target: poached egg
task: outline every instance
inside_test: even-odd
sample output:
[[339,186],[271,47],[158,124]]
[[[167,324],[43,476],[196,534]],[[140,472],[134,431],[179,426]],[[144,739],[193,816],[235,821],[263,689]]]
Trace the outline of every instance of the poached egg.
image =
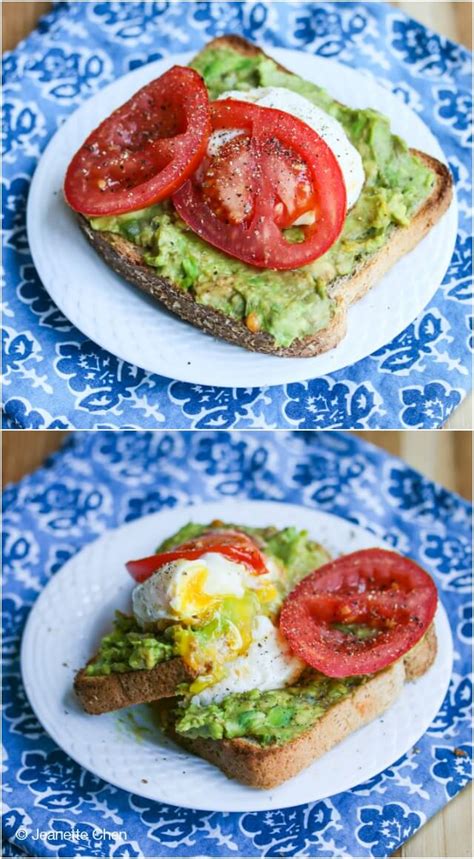
[[296,681],[305,665],[289,651],[289,647],[270,617],[275,611],[281,591],[278,586],[281,572],[275,562],[266,557],[267,572],[257,575],[243,564],[235,562],[217,552],[207,552],[196,560],[180,559],[165,564],[143,583],[136,586],[132,594],[133,613],[138,623],[145,628],[149,624],[174,625],[174,642],[184,661],[199,674],[190,687],[191,701],[202,705],[220,701],[230,693],[248,691],[255,688],[262,690],[278,689]]
[[195,560],[181,559],[167,563],[143,583],[134,588],[132,596],[133,612],[138,623],[142,626],[159,621],[178,622],[195,626],[215,611],[226,597],[243,598],[246,590],[254,590],[261,603],[271,603],[278,595],[276,584],[278,577],[278,571],[274,565],[269,564],[269,572],[257,576],[243,564],[237,563],[217,552],[208,552]]
[[[262,107],[277,109],[295,116],[319,134],[331,149],[340,167],[346,188],[348,210],[354,205],[360,194],[365,181],[365,176],[361,157],[358,151],[351,143],[342,125],[334,118],[299,94],[282,87],[262,87],[243,91],[227,91],[218,98],[251,102]],[[246,132],[238,129],[213,132],[209,138],[207,151],[209,156],[215,156],[223,145],[233,138]],[[314,214],[307,213],[295,221],[293,225],[301,225],[314,222]]]

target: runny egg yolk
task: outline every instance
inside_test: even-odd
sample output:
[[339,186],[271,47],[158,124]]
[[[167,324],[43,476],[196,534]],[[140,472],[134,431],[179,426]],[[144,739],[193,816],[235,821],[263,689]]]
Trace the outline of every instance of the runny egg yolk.
[[247,590],[254,592],[264,610],[278,598],[278,591],[273,581],[264,581],[266,576],[256,575],[241,565],[232,562],[214,553],[206,556],[201,560],[181,561],[170,586],[170,605],[173,615],[182,623],[194,625],[202,623],[215,613],[222,601],[229,597],[242,598]]
[[188,666],[200,675],[191,685],[190,692],[196,694],[208,686],[215,683],[224,676],[224,667],[226,663],[247,652],[252,642],[255,619],[261,612],[260,603],[254,591],[246,590],[242,596],[226,596],[220,601],[208,622],[197,628],[176,626],[173,631],[173,637],[176,648]]
[[184,570],[176,583],[176,593],[172,600],[172,607],[182,622],[191,623],[201,620],[205,616],[211,613],[218,603],[220,598],[218,594],[208,593],[206,588],[209,572],[206,566],[196,567],[192,569]]
[[278,598],[279,594],[276,586],[272,583],[268,582],[257,589],[256,594],[262,606],[263,607],[267,606],[272,603]]

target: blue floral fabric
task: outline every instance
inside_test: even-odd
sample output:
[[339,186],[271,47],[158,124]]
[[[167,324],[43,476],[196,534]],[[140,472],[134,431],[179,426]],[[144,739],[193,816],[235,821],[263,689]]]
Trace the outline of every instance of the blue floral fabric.
[[[3,69],[5,89],[2,141],[4,160],[4,244],[7,287],[3,336],[3,359],[5,371],[4,424],[11,427],[142,428],[348,428],[439,427],[459,404],[470,386],[469,366],[472,347],[471,282],[471,193],[470,150],[472,146],[471,57],[465,49],[437,35],[384,3],[146,2],[57,3],[32,35],[6,56]],[[257,43],[303,50],[369,71],[418,113],[439,139],[454,175],[460,207],[460,223],[455,252],[442,285],[425,311],[388,345],[353,366],[317,380],[263,389],[226,389],[185,384],[142,371],[116,358],[86,339],[56,308],[39,280],[29,253],[25,225],[25,204],[32,173],[44,147],[65,117],[98,89],[137,66],[183,50],[197,50],[209,39],[225,32],[238,33]]]
[[[6,855],[15,855],[21,849],[34,856],[241,856],[264,857],[289,856],[388,856],[461,790],[470,778],[470,707],[471,703],[470,648],[473,636],[470,579],[471,564],[470,509],[468,503],[407,467],[404,463],[350,435],[326,432],[202,432],[170,433],[77,432],[42,469],[6,489],[4,496],[4,783]],[[108,529],[148,513],[201,500],[212,501],[229,498],[280,500],[330,512],[359,524],[423,564],[434,577],[449,617],[454,640],[454,666],[449,690],[436,718],[415,747],[383,772],[352,790],[312,804],[271,812],[232,814],[203,812],[162,805],[112,787],[78,766],[45,734],[31,710],[21,684],[18,653],[21,634],[29,609],[48,580],[83,546]],[[46,841],[35,840],[37,830],[50,834]]]

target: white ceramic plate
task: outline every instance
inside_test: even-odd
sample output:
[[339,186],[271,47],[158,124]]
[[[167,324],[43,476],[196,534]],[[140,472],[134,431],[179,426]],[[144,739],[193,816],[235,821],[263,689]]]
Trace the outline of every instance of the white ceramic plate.
[[24,685],[33,708],[43,726],[63,750],[84,767],[114,785],[150,799],[190,808],[220,811],[253,811],[288,807],[317,800],[349,789],[383,770],[410,749],[424,733],[438,711],[448,687],[452,663],[452,639],[445,611],[440,607],[435,621],[440,648],[433,668],[417,682],[406,685],[400,698],[382,717],[352,735],[296,777],[271,791],[258,791],[226,778],[219,769],[187,753],[162,737],[152,723],[149,708],[144,706],[94,718],[83,713],[72,692],[73,674],[91,657],[102,635],[108,630],[115,609],[128,609],[133,585],[123,565],[127,559],[152,554],[157,543],[189,520],[206,522],[216,518],[255,525],[295,526],[306,529],[335,555],[384,543],[365,530],[335,516],[297,506],[272,502],[245,501],[208,503],[153,514],[107,533],[84,549],[55,575],[38,599],[28,619],[22,643],[21,661]]
[[[412,322],[429,302],[440,284],[450,262],[456,239],[457,213],[455,204],[418,247],[400,261],[366,297],[350,309],[347,335],[335,349],[318,357],[303,359],[277,358],[251,352],[212,337],[177,319],[114,273],[89,246],[62,198],[63,177],[72,155],[87,135],[106,115],[132,95],[139,87],[161,74],[174,63],[186,64],[192,57],[187,53],[163,59],[136,70],[111,84],[81,106],[60,128],[45,150],[34,176],[28,202],[28,236],[35,265],[46,289],[66,317],[90,339],[118,357],[149,371],[186,382],[227,387],[271,386],[317,377],[353,364],[389,342]],[[395,95],[378,85],[373,77],[328,60],[295,51],[271,49],[270,53],[280,62],[300,75],[327,87],[336,98],[355,107],[374,107],[389,116],[394,130],[413,146],[442,160],[446,160],[438,143],[421,119]]]

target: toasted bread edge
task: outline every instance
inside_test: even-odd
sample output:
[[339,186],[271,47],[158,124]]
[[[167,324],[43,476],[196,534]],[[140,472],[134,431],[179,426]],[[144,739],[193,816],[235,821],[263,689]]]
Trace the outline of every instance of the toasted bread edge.
[[175,696],[178,685],[192,680],[195,675],[186,666],[181,657],[176,657],[161,663],[151,670],[133,670],[123,673],[114,673],[107,675],[88,675],[83,667],[74,678],[74,690],[84,710],[91,715],[98,715],[133,705],[151,702],[163,698]]

